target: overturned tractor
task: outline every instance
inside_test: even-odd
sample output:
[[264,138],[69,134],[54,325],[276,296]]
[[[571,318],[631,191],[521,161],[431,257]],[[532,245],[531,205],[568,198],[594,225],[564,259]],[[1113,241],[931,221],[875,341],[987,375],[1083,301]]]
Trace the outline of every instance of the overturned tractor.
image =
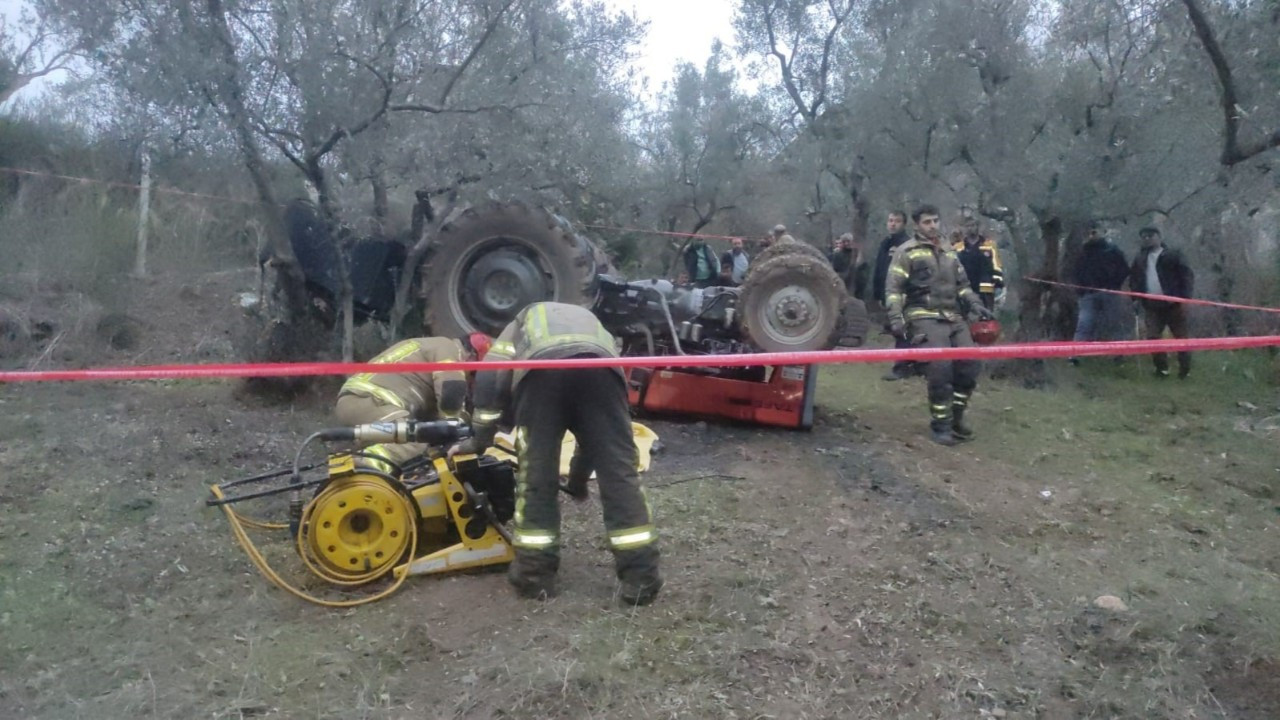
[[[495,336],[524,306],[544,300],[589,306],[622,343],[626,356],[729,355],[757,352],[799,352],[861,346],[869,329],[864,303],[852,297],[817,248],[798,242],[778,244],[756,259],[741,287],[692,288],[657,278],[627,282],[618,277],[602,248],[574,230],[567,220],[540,208],[518,203],[496,203],[468,209],[442,228],[414,276],[426,333],[456,337],[479,331]],[[695,368],[632,373],[632,402],[648,410],[725,416],[745,421],[805,428],[812,422],[813,368],[798,366]],[[404,247],[386,240],[355,242],[349,255],[356,314],[384,320],[389,314],[405,258]],[[289,224],[292,245],[317,299],[332,304],[339,288],[333,244],[319,231],[320,222],[295,204]]]

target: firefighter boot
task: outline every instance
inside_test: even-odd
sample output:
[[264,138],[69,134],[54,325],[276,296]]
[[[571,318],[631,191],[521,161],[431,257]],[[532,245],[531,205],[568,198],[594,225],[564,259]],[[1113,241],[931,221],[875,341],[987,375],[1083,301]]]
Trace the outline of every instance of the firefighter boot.
[[557,590],[555,582],[559,563],[559,558],[557,554],[547,552],[523,550],[517,549],[515,558],[508,569],[508,580],[520,597],[528,599],[548,599],[556,596]]
[[968,423],[964,421],[964,416],[967,409],[967,404],[969,397],[968,393],[963,393],[956,391],[953,396],[952,413],[952,433],[955,438],[961,441],[966,441],[971,440],[974,436],[974,432],[972,428]]
[[953,437],[960,441],[966,441],[971,440],[974,436],[973,427],[964,421],[965,408],[958,406],[954,408],[951,429]]
[[931,422],[931,438],[935,443],[946,446],[953,446],[957,445],[959,441],[954,433],[951,419],[944,420],[935,420]]
[[615,565],[620,584],[619,599],[624,603],[635,606],[642,606],[651,604],[665,584],[658,570],[659,552],[656,547],[650,546],[639,550],[620,551],[615,554]]
[[930,425],[933,441],[943,446],[954,446],[958,442],[953,433],[953,406],[949,398],[941,402],[931,402],[931,421]]

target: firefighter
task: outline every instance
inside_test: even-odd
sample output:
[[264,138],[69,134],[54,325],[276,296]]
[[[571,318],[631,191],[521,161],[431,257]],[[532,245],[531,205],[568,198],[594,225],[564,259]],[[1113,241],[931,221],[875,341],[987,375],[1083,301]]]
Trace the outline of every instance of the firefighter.
[[[506,370],[477,372],[474,391],[473,437],[452,448],[449,454],[481,452],[492,444],[498,421],[509,409],[513,409],[518,467],[514,538],[516,556],[507,577],[520,596],[530,598],[554,596],[560,546],[559,472],[561,444],[566,429],[573,432],[578,442],[566,487],[585,491],[585,481],[595,470],[606,526],[624,603],[646,605],[655,598],[663,584],[659,574],[659,551],[651,513],[638,478],[638,454],[632,432],[624,375],[620,368],[576,368],[572,369]],[[615,340],[588,309],[562,303],[541,302],[523,309],[498,337],[485,360],[523,360],[618,356]]]
[[[887,278],[886,303],[891,332],[897,338],[922,347],[973,347],[965,315],[972,314],[988,320],[994,317],[971,287],[964,268],[955,252],[942,245],[938,209],[924,204],[912,214],[916,229],[914,237],[901,245],[893,257]],[[931,417],[932,439],[939,444],[950,446],[973,437],[973,430],[963,419],[971,393],[976,386],[979,364],[973,360],[925,362]]]
[[979,294],[983,304],[987,309],[995,309],[998,299],[1003,300],[1004,290],[1004,279],[998,250],[994,239],[982,235],[978,219],[970,216],[961,218],[961,231],[958,238],[954,236],[953,249],[957,254],[970,281],[972,289]]
[[[335,412],[339,424],[350,425],[406,419],[424,421],[459,417],[463,412],[468,389],[466,374],[461,371],[440,371],[436,372],[362,373],[348,378],[339,391]],[[369,361],[376,364],[410,362],[456,362],[482,357],[490,342],[489,338],[480,332],[468,337],[469,353],[458,340],[442,337],[428,337],[408,339],[395,344]],[[382,457],[395,464],[394,468],[371,457],[361,458],[362,464],[394,474],[399,466],[425,452],[428,446],[416,443],[375,445],[364,448],[365,453]]]

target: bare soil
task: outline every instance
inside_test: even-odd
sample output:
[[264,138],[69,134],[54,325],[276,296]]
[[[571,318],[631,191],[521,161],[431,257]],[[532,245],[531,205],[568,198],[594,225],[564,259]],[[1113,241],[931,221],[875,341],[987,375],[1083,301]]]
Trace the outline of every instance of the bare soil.
[[[1048,369],[1048,385],[1031,391],[1014,379],[981,382],[973,411],[979,439],[951,450],[927,442],[922,382],[881,382],[882,366],[825,367],[820,374],[819,424],[807,433],[689,421],[652,420],[665,446],[646,479],[663,536],[666,589],[655,605],[637,610],[617,605],[597,502],[565,505],[566,546],[559,597],[546,603],[515,599],[500,571],[414,579],[388,600],[343,612],[305,604],[267,584],[235,544],[220,513],[203,505],[209,484],[280,466],[307,433],[327,423],[333,382],[283,403],[256,399],[229,382],[13,384],[0,390],[0,717],[575,718],[1280,718],[1280,394],[1265,381],[1266,356],[1199,355],[1196,374],[1185,383],[1148,377],[1146,359]],[[251,271],[139,284],[103,336],[56,297],[6,298],[11,318],[42,314],[65,332],[4,346],[6,368],[233,360],[234,292],[253,289]],[[1099,595],[1116,595],[1129,609],[1116,612],[1093,606]],[[282,541],[266,543],[282,563],[291,559]]]

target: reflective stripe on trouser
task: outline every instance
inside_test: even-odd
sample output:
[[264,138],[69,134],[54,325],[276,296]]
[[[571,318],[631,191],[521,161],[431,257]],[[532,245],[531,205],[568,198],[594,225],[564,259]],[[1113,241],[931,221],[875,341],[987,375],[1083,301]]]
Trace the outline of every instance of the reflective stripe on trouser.
[[971,394],[957,390],[953,392],[953,398],[952,405],[954,409],[961,410],[966,408]]
[[[958,394],[963,395],[966,402],[975,387],[981,363],[971,360],[956,360],[952,361],[935,361],[923,364],[928,386],[928,400],[931,407],[931,417],[935,420],[949,420],[952,415],[952,406]],[[911,322],[911,334],[924,334],[926,340],[921,347],[972,347],[973,343],[966,323],[929,319],[924,319]]]
[[540,547],[518,544],[517,551],[558,555],[560,524],[558,488],[560,443],[565,430],[574,431],[585,462],[596,472],[604,518],[619,575],[626,580],[643,583],[656,576],[658,555],[652,518],[635,469],[637,454],[623,380],[610,368],[593,369],[532,370],[515,389],[515,414],[518,458],[516,532],[553,537],[553,542]]
[[[340,425],[351,426],[367,423],[386,422],[409,418],[409,413],[405,410],[385,403],[376,397],[343,393],[337,400],[334,416]],[[379,455],[401,466],[426,452],[429,447],[424,443],[404,443],[402,444],[383,444],[366,447],[361,452]],[[387,472],[393,472],[388,466],[375,465],[370,459],[357,457],[357,463]]]

